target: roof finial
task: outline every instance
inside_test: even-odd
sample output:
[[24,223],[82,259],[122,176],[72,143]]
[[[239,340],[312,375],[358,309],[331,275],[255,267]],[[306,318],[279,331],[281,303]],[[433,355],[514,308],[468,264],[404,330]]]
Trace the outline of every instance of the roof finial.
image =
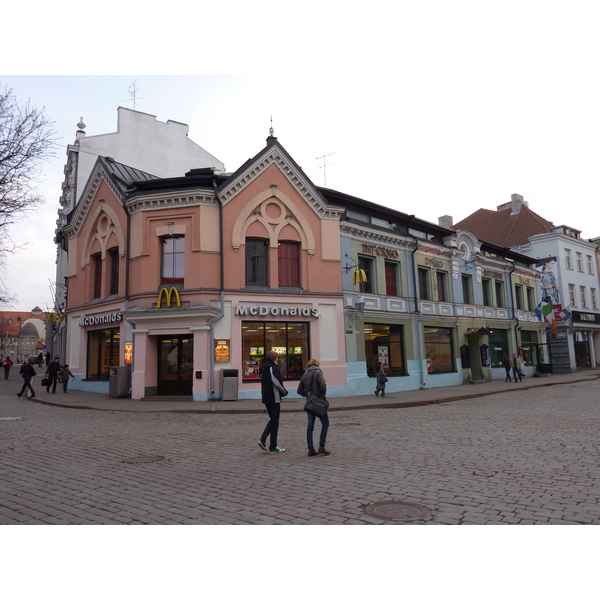
[[272,116],[272,114],[270,119],[271,125],[269,131],[269,137],[274,137],[273,121]]

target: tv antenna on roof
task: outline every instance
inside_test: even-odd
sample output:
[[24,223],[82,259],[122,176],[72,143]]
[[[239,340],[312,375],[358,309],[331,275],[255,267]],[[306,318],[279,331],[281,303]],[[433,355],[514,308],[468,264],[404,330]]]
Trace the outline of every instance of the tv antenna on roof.
[[[139,87],[138,89],[136,86],[137,79],[129,86],[128,90],[129,94],[133,97],[131,99],[120,101],[121,102],[127,102],[132,101],[133,103],[134,110],[136,110],[137,105],[136,100],[136,95],[138,91]],[[144,99],[143,97],[139,99]]]
[[317,161],[321,159],[323,159],[323,165],[318,165],[318,168],[323,169],[324,179],[324,187],[327,187],[326,180],[326,167],[335,164],[340,161],[338,161],[331,163],[327,163],[326,160],[327,157],[337,153],[340,151],[336,151],[323,156],[317,157],[316,158]]

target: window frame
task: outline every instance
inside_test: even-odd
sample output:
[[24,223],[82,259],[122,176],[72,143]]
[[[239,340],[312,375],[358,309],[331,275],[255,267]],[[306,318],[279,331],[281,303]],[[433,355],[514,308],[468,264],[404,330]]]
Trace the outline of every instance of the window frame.
[[504,280],[495,280],[494,290],[496,303],[495,306],[499,308],[505,308],[506,303]]
[[283,240],[278,242],[278,287],[288,287],[301,288],[301,270],[300,266],[301,260],[301,247],[299,242]]
[[577,268],[578,272],[584,272],[583,261],[583,256],[582,252],[576,252],[576,260]]
[[[447,275],[446,271],[436,270],[437,298],[438,302],[449,302],[448,296],[447,281]],[[440,290],[443,292],[440,295]]]
[[107,251],[110,257],[110,281],[109,283],[110,287],[109,291],[109,295],[118,295],[119,291],[119,271],[120,269],[118,248]]
[[92,290],[92,298],[97,299],[102,297],[102,262],[102,258],[100,252],[92,256],[94,263],[93,283]]
[[[385,260],[384,263],[385,283],[386,289],[386,296],[393,296],[395,297],[400,296],[399,289],[399,279],[398,275],[399,269],[399,263],[394,261]],[[389,293],[391,289],[395,293]],[[393,281],[390,281],[390,278],[393,278]]]
[[576,298],[575,284],[569,283],[568,286],[569,293],[569,297],[571,305],[577,307]]
[[[245,238],[245,286],[248,287],[254,286],[269,287],[269,240],[266,238]],[[262,275],[261,268],[263,259],[264,261],[264,278],[260,277]],[[259,253],[255,251],[261,246],[265,252]],[[256,278],[249,277],[249,270],[251,275],[256,273]],[[251,256],[249,253],[251,247],[254,252]]]
[[565,259],[565,265],[567,269],[573,270],[572,261],[572,256],[571,249],[566,248],[564,249]]
[[361,293],[370,294],[376,289],[374,279],[375,271],[374,266],[375,262],[373,257],[362,255],[358,255],[358,268],[364,270],[367,280],[368,281],[359,283],[359,290]]
[[[173,235],[171,236],[163,236],[160,238],[161,246],[161,285],[183,285],[185,280],[185,236],[181,235]],[[178,263],[177,259],[179,256],[182,259],[180,264],[182,272],[180,277],[178,277]],[[168,263],[171,263],[171,277],[165,276],[167,269]],[[166,251],[171,241],[173,246],[173,252]],[[184,246],[180,249],[177,249],[176,246],[180,240]]]
[[491,291],[491,279],[487,278],[482,278],[482,290],[483,306],[493,306],[493,299]]
[[[433,375],[440,374],[454,373],[457,369],[456,367],[455,352],[452,332],[452,328],[432,326],[423,326],[423,335],[425,350],[425,356],[427,363],[427,369],[428,373]],[[450,356],[450,363],[444,368],[436,363],[436,356],[440,348],[443,350],[445,346],[449,346],[449,352],[439,352],[440,356]],[[427,337],[428,330],[432,333],[443,331],[447,332],[442,336],[432,337]],[[440,342],[434,340],[444,340]]]
[[586,309],[587,305],[586,298],[587,300],[586,286],[584,286],[580,285],[579,287],[581,306],[581,307]]
[[515,284],[515,292],[516,306],[517,310],[524,310],[524,305],[523,286],[520,284]]
[[430,269],[425,267],[418,266],[417,270],[418,282],[419,300],[431,300],[431,290],[430,273]]
[[593,266],[593,259],[591,255],[586,255],[587,263],[588,274],[593,275],[594,275]]
[[473,305],[474,303],[472,281],[472,276],[470,275],[462,274],[461,279],[463,298],[463,304]]

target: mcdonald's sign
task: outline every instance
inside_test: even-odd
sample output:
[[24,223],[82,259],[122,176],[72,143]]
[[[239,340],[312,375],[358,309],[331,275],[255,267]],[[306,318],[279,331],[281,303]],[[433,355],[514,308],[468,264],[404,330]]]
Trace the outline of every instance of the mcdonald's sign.
[[172,301],[172,296],[174,293],[176,299],[177,307],[180,308],[181,304],[180,296],[178,291],[174,286],[169,289],[164,287],[160,289],[158,296],[157,308],[161,309],[162,303],[162,297],[164,292],[167,307],[171,307]]
[[52,312],[47,314],[45,322],[48,323],[54,323],[54,324],[63,322],[63,317],[61,314]]

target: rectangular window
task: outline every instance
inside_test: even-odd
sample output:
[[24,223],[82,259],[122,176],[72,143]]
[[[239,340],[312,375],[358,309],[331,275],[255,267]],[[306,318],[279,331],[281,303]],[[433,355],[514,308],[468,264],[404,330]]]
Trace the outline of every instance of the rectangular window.
[[243,381],[254,381],[260,378],[260,370],[264,362],[264,357],[268,352],[273,351],[277,353],[279,358],[278,363],[283,379],[288,380],[296,380],[301,377],[310,358],[309,333],[309,324],[305,322],[263,322],[243,321],[242,326],[242,353]]
[[439,302],[448,302],[448,296],[446,286],[446,273],[441,271],[436,271],[437,294],[437,298]]
[[537,348],[536,349],[537,339],[537,335],[535,331],[521,330],[521,344],[523,349],[523,353],[521,359],[523,364],[530,366],[535,364],[535,359]]
[[419,294],[419,298],[423,300],[430,300],[430,298],[429,269],[422,268],[418,268],[418,278]]
[[494,329],[492,333],[489,337],[489,350],[491,366],[496,368],[503,367],[504,357],[510,357],[508,351],[507,330],[503,329]]
[[585,308],[587,306],[586,301],[586,287],[584,286],[580,286],[580,293],[581,307]]
[[109,250],[110,262],[110,295],[114,295],[118,294],[119,272],[119,257],[118,250]]
[[570,304],[573,306],[577,306],[577,304],[575,294],[575,285],[573,284],[569,284],[568,283]]
[[268,286],[268,240],[264,239],[252,239],[248,238],[245,244],[245,282],[247,286]]
[[534,290],[531,286],[526,288],[527,300],[527,308],[530,312],[531,311],[535,310],[536,307]]
[[567,269],[572,269],[572,259],[571,250],[569,249],[565,249],[565,264]]
[[398,263],[387,261],[385,263],[385,271],[386,293],[387,296],[398,296]]
[[596,289],[594,288],[590,288],[590,294],[591,298],[592,308],[597,309],[597,304]]
[[428,373],[446,373],[455,371],[452,343],[452,332],[451,328],[431,327],[424,326],[424,338]]
[[492,306],[491,289],[491,280],[487,279],[482,279],[483,304],[486,306]]
[[366,276],[367,281],[359,283],[359,288],[360,292],[365,293],[372,293],[375,288],[373,279],[374,275],[373,264],[373,259],[363,256],[359,256],[358,261],[359,265],[359,269],[363,270]]
[[93,298],[100,298],[102,291],[102,262],[101,255],[99,254],[93,257],[94,267],[94,279],[93,294]]
[[279,242],[278,247],[278,261],[279,287],[300,287],[300,244],[296,242]]
[[463,304],[473,304],[471,277],[470,275],[462,275]]
[[93,379],[108,380],[110,375],[110,366],[119,366],[120,337],[120,330],[117,328],[105,330],[91,331],[88,334],[87,371],[87,379]]
[[184,283],[184,245],[185,239],[182,235],[176,237],[169,237],[161,238],[162,246],[162,283],[167,284]]
[[505,307],[504,287],[504,283],[501,281],[496,281],[495,284],[496,306],[499,307]]
[[519,310],[523,310],[524,306],[523,289],[521,285],[515,285],[516,307]]
[[587,268],[588,274],[594,275],[593,264],[592,256],[590,255],[586,255],[587,263]]
[[407,375],[406,371],[404,355],[403,325],[389,325],[369,323],[364,323],[365,345],[365,351],[367,367],[367,374],[372,377],[376,375],[378,363],[382,362],[386,374],[395,375]]
[[579,272],[583,272],[583,260],[582,253],[580,252],[576,252],[576,255],[577,269]]

